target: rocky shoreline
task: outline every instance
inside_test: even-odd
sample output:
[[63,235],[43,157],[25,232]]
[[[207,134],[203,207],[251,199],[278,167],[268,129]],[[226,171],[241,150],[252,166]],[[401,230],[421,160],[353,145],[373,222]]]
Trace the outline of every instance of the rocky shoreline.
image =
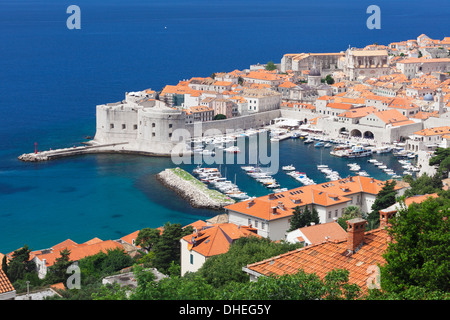
[[[214,199],[206,193],[209,192],[218,192],[214,190],[210,190],[205,187],[208,191],[206,191],[197,184],[182,178],[173,171],[175,169],[167,169],[156,175],[157,180],[161,182],[166,187],[176,192],[181,197],[189,202],[192,207],[197,208],[204,208],[217,210],[221,210],[225,206],[236,202],[222,194],[223,200]],[[177,170],[181,170],[178,167]]]

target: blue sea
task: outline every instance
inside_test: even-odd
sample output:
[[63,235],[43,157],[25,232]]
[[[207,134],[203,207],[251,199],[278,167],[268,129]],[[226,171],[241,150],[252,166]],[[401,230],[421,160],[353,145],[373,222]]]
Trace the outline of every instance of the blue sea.
[[[7,253],[26,244],[33,249],[47,248],[68,238],[81,243],[95,237],[103,239],[116,239],[141,228],[162,226],[166,222],[186,224],[219,214],[215,211],[194,209],[156,181],[155,174],[172,165],[170,159],[123,155],[93,155],[69,158],[43,163],[23,163],[16,159],[22,153],[33,152],[36,141],[39,150],[77,145],[95,134],[95,105],[123,100],[125,92],[147,89],[161,90],[166,84],[175,84],[182,79],[247,68],[254,63],[279,62],[285,53],[306,52],[336,52],[373,43],[386,44],[391,42],[416,38],[423,33],[438,40],[449,35],[448,20],[450,9],[447,0],[411,1],[391,0],[308,1],[298,0],[231,0],[227,1],[209,0],[182,1],[120,0],[1,0],[0,8],[0,252]],[[318,182],[326,181],[315,168],[315,162],[323,161],[346,176],[347,163],[294,139],[280,142],[281,165],[293,164]],[[260,195],[268,192],[243,174],[238,165],[227,167],[227,177],[233,180],[236,175],[239,187],[253,195]],[[367,7],[374,4],[381,8],[381,30],[370,30],[366,27]],[[68,6],[77,4],[81,11],[81,30],[69,30],[66,25]],[[280,171],[277,177],[283,187],[296,187],[300,184]],[[398,163],[391,156],[379,156],[394,169]],[[363,168],[380,179],[388,178],[372,167]],[[366,160],[359,160],[366,167]]]

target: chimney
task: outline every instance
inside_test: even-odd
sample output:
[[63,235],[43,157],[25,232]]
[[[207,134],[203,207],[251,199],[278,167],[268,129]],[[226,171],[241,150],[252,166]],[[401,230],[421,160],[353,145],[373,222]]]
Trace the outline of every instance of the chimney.
[[366,220],[359,218],[355,218],[347,221],[347,251],[350,255],[356,252],[360,249],[364,242],[365,226],[367,222]]
[[271,207],[271,213],[273,214],[277,214],[277,207]]
[[380,218],[380,229],[384,229],[385,227],[389,227],[390,225],[389,220],[395,215],[396,211],[391,211],[387,212],[379,210]]

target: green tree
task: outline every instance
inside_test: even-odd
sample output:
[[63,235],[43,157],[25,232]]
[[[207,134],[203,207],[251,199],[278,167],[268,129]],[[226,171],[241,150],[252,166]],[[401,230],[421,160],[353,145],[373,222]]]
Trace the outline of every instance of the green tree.
[[8,270],[7,262],[7,258],[5,254],[2,259],[2,269],[6,276],[8,274],[7,270]]
[[16,280],[23,279],[27,273],[35,271],[34,263],[30,259],[30,255],[31,251],[26,244],[25,246],[14,251],[12,255],[12,259],[9,262],[7,271],[8,271],[7,275],[11,282],[15,282]]
[[294,209],[292,218],[291,219],[290,224],[290,228],[287,230],[288,232],[293,231],[301,227],[301,221],[302,211],[300,206],[296,206]]
[[372,210],[368,216],[368,220],[369,230],[377,228],[379,225],[379,211],[388,207],[396,203],[396,190],[395,192],[396,180],[392,180],[390,181],[386,181],[385,185],[382,188],[377,195],[375,200],[371,208]]
[[316,224],[320,224],[320,218],[317,210],[314,205],[312,208],[311,215],[310,226],[312,223]]
[[299,244],[292,244],[284,242],[273,242],[266,238],[259,238],[254,236],[240,238],[233,242],[227,252],[223,254],[208,258],[198,272],[207,282],[215,287],[221,287],[231,281],[238,282],[245,282],[249,281],[248,275],[242,271],[242,268],[248,264],[263,260],[301,247]]
[[335,83],[335,82],[334,78],[330,75],[327,75],[325,78],[325,82],[329,85],[331,85]]
[[449,293],[450,287],[450,243],[449,223],[448,219],[450,204],[450,193],[447,191],[438,198],[431,198],[419,204],[412,203],[408,208],[404,207],[398,211],[397,216],[391,219],[391,226],[388,231],[393,240],[389,245],[383,257],[387,261],[381,268],[381,287],[385,292],[398,294],[406,290],[413,290],[410,292],[440,292]]
[[135,243],[148,251],[151,251],[152,247],[159,241],[161,232],[157,229],[147,228],[145,228],[140,230],[136,239]]
[[312,214],[310,210],[307,205],[306,205],[301,216],[300,221],[300,228],[307,226],[308,226],[308,222],[309,224],[312,218]]
[[70,257],[70,252],[71,251],[66,248],[65,249],[60,251],[60,257],[56,258],[55,263],[49,268],[49,272],[47,273],[46,280],[51,283],[65,282],[65,281],[69,275],[66,272],[68,268],[71,264]]
[[255,282],[247,282],[240,284],[230,284],[218,293],[221,299],[234,300],[332,300],[355,299],[361,293],[361,289],[357,285],[348,283],[348,271],[336,269],[328,273],[323,280],[313,273],[307,273],[302,270],[290,275],[261,277]]
[[222,120],[227,119],[226,115],[220,114],[218,114],[214,116],[213,120]]
[[411,175],[404,176],[403,180],[409,184],[410,188],[407,189],[404,194],[405,197],[409,197],[417,195],[421,195],[435,193],[441,191],[443,186],[442,181],[439,174],[435,174],[432,178],[425,173],[420,176],[414,179]]
[[438,166],[438,170],[437,172],[442,180],[442,178],[446,178],[449,176],[450,166],[450,148],[437,148],[433,156],[429,161],[429,165],[433,166],[436,165]]
[[164,226],[164,230],[159,239],[159,241],[154,244],[153,249],[155,255],[153,260],[153,264],[160,272],[165,273],[167,272],[173,260],[176,264],[180,264],[180,239],[186,235],[190,234],[194,231],[192,227],[182,228],[181,224],[172,224],[168,222]]
[[273,61],[269,61],[266,65],[265,69],[269,71],[272,71],[277,69],[277,67],[274,63]]
[[362,213],[361,209],[357,206],[349,206],[344,209],[344,213],[343,214],[337,221],[341,227],[345,230],[347,229],[347,225],[346,221],[351,219],[358,218],[362,218]]
[[244,80],[240,75],[238,78],[238,83],[239,85],[243,85],[244,81]]

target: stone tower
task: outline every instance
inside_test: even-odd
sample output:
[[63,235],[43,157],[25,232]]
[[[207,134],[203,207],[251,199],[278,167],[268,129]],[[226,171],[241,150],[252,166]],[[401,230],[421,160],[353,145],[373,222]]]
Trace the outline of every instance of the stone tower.
[[317,68],[316,61],[314,58],[313,66],[310,71],[308,77],[308,85],[312,87],[316,87],[320,86],[321,82],[321,75],[320,70]]
[[445,112],[444,99],[441,88],[438,88],[436,94],[435,98],[435,102],[434,107],[435,111],[438,111],[439,115],[443,114]]

